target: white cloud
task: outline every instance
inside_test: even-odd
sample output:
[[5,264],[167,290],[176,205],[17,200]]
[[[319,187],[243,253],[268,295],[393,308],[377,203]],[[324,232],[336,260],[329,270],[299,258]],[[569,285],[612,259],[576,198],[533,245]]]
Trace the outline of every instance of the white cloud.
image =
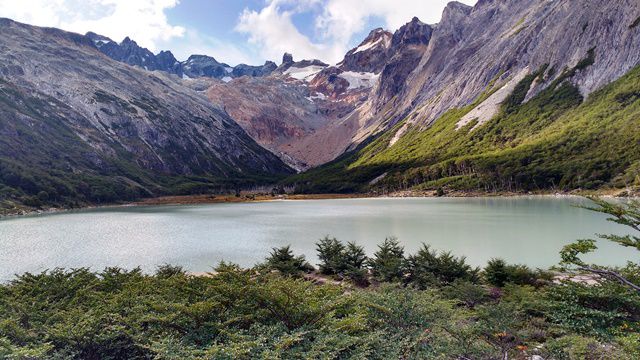
[[[93,31],[119,41],[127,36],[154,52],[167,49],[173,51],[177,58],[182,60],[193,54],[205,54],[232,65],[239,63],[258,63],[267,59],[278,61],[284,52],[292,52],[296,59],[316,58],[333,63],[339,62],[355,41],[354,36],[368,30],[372,19],[382,19],[388,30],[395,30],[415,16],[428,23],[437,22],[448,0],[267,0],[260,10],[245,9],[240,15],[235,30],[247,36],[247,42],[226,39],[222,40],[191,28],[171,24],[164,12],[179,5],[180,0],[0,0],[0,16],[35,25],[56,27],[71,31],[82,33]],[[292,18],[304,13],[315,28],[314,40],[298,28]],[[469,5],[477,0],[461,0]]]
[[303,10],[299,7],[291,9],[283,9],[281,5],[285,5],[289,1],[273,0],[265,7],[259,11],[245,9],[240,16],[236,30],[243,33],[248,34],[250,44],[258,47],[261,56],[268,59],[278,59],[285,52],[295,52],[295,56],[306,58],[315,58],[326,51],[327,45],[314,43],[306,36],[301,33],[292,22],[291,16]]
[[128,35],[141,45],[153,51],[158,51],[157,43],[184,36],[185,28],[169,24],[164,11],[177,5],[179,0],[18,0],[0,0],[0,16],[35,25],[55,27],[70,31],[82,33],[92,31],[112,38],[118,42]]
[[[338,62],[348,50],[354,35],[364,31],[372,18],[383,19],[388,30],[394,31],[417,15],[423,22],[434,23],[439,22],[443,9],[450,0],[366,0],[300,0],[267,0],[266,6],[258,11],[246,10],[241,14],[236,30],[248,34],[250,42],[259,47],[261,56],[273,59],[277,58],[285,51],[293,52],[296,58],[319,58],[334,63]],[[321,41],[313,42],[296,28],[290,17],[313,8],[322,9],[315,17],[315,26]],[[472,5],[477,0],[462,0],[462,2]]]

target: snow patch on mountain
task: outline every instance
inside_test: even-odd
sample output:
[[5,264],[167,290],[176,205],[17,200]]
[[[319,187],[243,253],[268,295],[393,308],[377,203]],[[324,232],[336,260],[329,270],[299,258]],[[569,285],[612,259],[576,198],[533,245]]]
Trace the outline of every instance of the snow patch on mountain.
[[300,68],[296,67],[291,67],[284,72],[284,74],[289,76],[295,79],[300,80],[309,81],[317,74],[325,68],[325,67],[317,65],[313,65],[309,66]]
[[383,38],[379,38],[379,39],[373,42],[367,43],[364,44],[359,46],[359,47],[354,50],[353,54],[366,51],[379,45],[383,40]]
[[348,90],[358,89],[363,88],[372,88],[380,76],[377,74],[366,72],[361,72],[345,71],[338,75],[340,77],[348,81],[349,85]]

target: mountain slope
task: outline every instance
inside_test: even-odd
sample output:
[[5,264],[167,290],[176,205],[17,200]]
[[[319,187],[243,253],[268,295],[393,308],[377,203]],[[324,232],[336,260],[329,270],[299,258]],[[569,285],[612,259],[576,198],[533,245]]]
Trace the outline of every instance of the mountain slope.
[[203,191],[207,189],[228,188],[251,183],[263,178],[288,174],[291,170],[274,155],[257,144],[222,110],[214,106],[201,94],[182,85],[181,80],[157,73],[152,73],[111,60],[99,52],[92,40],[84,36],[53,29],[39,28],[0,19],[0,176],[0,199],[7,208],[14,202],[57,205],[106,202],[167,193]]
[[477,119],[459,129],[457,123],[477,105],[490,96],[489,90],[472,104],[464,108],[450,110],[437,120],[427,130],[411,129],[391,146],[388,145],[397,129],[403,127],[402,123],[357,150],[345,155],[334,162],[295,177],[290,181],[298,184],[301,192],[364,191],[389,192],[408,189],[431,190],[442,188],[453,190],[512,191],[559,190],[640,187],[640,102],[640,65],[618,80],[591,95],[584,101],[577,87],[564,80],[558,81],[553,88],[546,89],[526,103],[513,106],[507,102],[501,106],[500,113],[487,124],[476,128]]
[[[635,181],[638,144],[634,132],[626,133],[636,121],[633,81],[637,81],[637,66],[640,62],[640,28],[636,24],[640,14],[640,5],[637,1],[571,0],[485,0],[472,7],[453,2],[445,9],[441,23],[435,25],[423,48],[414,52],[421,55],[414,68],[407,73],[394,71],[393,61],[388,61],[369,99],[360,107],[360,124],[369,124],[361,129],[363,145],[332,163],[292,180],[301,182],[301,191],[389,190],[442,187],[488,190],[515,190],[597,188],[604,186],[624,186]],[[599,88],[628,98],[629,104],[620,110],[620,103],[601,93]],[[570,117],[575,113],[583,114],[581,119]],[[573,126],[584,132],[569,131]],[[615,81],[626,74],[625,80]],[[592,160],[584,159],[587,152]]]

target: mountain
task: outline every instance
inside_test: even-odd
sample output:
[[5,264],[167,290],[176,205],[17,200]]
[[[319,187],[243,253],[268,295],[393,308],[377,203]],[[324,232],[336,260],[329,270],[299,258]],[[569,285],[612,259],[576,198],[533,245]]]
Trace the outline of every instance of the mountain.
[[[331,163],[292,179],[302,191],[391,191],[409,189],[437,189],[498,191],[567,190],[640,185],[640,146],[637,129],[640,124],[638,67],[640,59],[640,2],[627,0],[613,2],[602,0],[484,0],[471,7],[455,2],[448,4],[438,25],[430,26],[413,21],[393,36],[405,50],[390,56],[368,100],[356,110],[360,128],[347,153]],[[421,35],[411,37],[414,28],[421,28]]]
[[387,54],[391,45],[393,34],[380,28],[374,30],[363,40],[359,46],[349,51],[341,62],[336,66],[344,71],[380,73],[387,61]]
[[170,51],[162,51],[156,55],[147,49],[141,47],[127,36],[120,44],[109,38],[89,31],[86,36],[91,39],[100,51],[114,60],[143,68],[150,71],[162,71],[182,77],[188,78],[207,77],[229,81],[234,78],[245,76],[259,77],[268,75],[276,69],[278,65],[268,60],[263,66],[253,66],[242,64],[232,67],[224,63],[219,63],[215,58],[204,55],[193,55],[183,62],[179,62]]
[[[316,59],[294,60],[293,54],[285,54],[280,65],[270,62],[258,67],[243,65],[231,67],[207,55],[194,55],[182,63],[168,51],[154,55],[128,38],[119,44],[92,32],[85,36],[25,26],[3,19],[0,65],[4,114],[0,160],[4,198],[36,200],[42,190],[45,198],[91,201],[165,193],[192,192],[277,178],[294,170],[305,171],[283,181],[301,192],[342,192],[367,191],[384,193],[402,190],[512,192],[640,187],[640,13],[640,3],[634,0],[480,0],[472,7],[454,1],[445,8],[439,24],[425,24],[416,17],[393,33],[376,28],[338,64],[330,65]],[[103,186],[109,196],[98,196]]]
[[[5,209],[16,204],[70,206],[77,204],[108,202],[162,194],[200,192],[209,189],[234,188],[289,174],[291,169],[249,137],[223,110],[213,105],[203,94],[189,88],[178,78],[162,72],[150,72],[110,59],[97,49],[94,38],[53,29],[29,26],[6,19],[0,19],[0,162],[0,202]],[[146,59],[145,53],[127,52],[129,59]]]
[[[207,94],[211,101],[225,109],[257,142],[279,155],[286,163],[299,170],[303,170],[326,163],[343,153],[352,142],[352,136],[358,125],[342,123],[344,119],[354,112],[367,98],[377,79],[377,74],[365,72],[345,71],[338,67],[329,65],[318,60],[306,60],[294,61],[292,54],[284,54],[282,64],[268,76],[262,77],[237,79],[227,83],[210,81],[207,85],[193,84],[199,88],[207,88]],[[378,61],[371,55],[369,59]],[[378,51],[372,47],[369,51]]]

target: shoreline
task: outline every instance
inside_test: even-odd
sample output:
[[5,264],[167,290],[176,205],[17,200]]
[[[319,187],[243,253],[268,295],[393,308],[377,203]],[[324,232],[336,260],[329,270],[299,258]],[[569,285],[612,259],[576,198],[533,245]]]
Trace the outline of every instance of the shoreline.
[[479,191],[452,191],[440,196],[434,191],[417,191],[409,190],[382,194],[372,193],[324,194],[288,194],[274,195],[261,193],[256,195],[251,193],[239,196],[229,194],[225,195],[208,194],[164,196],[143,199],[131,202],[99,205],[91,205],[74,208],[60,208],[38,209],[17,211],[14,213],[0,214],[0,220],[20,217],[55,214],[59,213],[97,209],[142,206],[167,206],[219,204],[244,203],[252,203],[276,201],[332,200],[337,199],[363,199],[406,198],[484,198],[507,197],[573,197],[596,196],[606,198],[622,198],[637,199],[637,196],[620,196],[620,194],[629,194],[625,189],[610,189],[586,192],[577,190],[568,192],[541,191],[537,192],[502,192],[490,193]]

